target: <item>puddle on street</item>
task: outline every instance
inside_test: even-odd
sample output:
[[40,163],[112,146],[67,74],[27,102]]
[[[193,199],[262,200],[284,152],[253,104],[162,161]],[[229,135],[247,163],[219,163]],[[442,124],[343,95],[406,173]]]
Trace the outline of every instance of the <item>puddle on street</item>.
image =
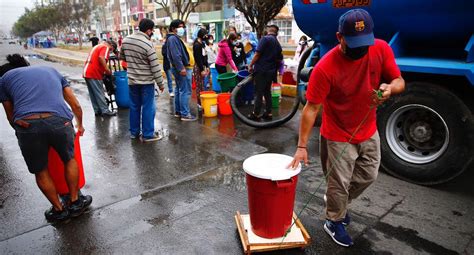
[[246,190],[246,183],[245,174],[242,168],[242,163],[238,163],[240,162],[229,165],[213,170],[201,175],[194,180],[206,183],[206,185],[213,186],[211,185],[219,186],[223,185],[228,187],[233,190],[241,192]]
[[27,54],[23,56],[29,60],[30,59],[39,59],[44,60],[45,58],[44,56],[37,54]]

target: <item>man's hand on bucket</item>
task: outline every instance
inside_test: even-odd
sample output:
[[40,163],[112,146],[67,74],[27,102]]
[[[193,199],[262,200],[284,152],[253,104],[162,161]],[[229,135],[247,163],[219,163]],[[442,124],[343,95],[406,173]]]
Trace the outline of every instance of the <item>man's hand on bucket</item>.
[[306,167],[309,163],[307,154],[307,150],[306,148],[302,148],[298,147],[296,151],[294,157],[292,161],[287,167],[288,168],[294,170],[297,168],[301,161],[303,161]]
[[82,125],[78,125],[77,132],[79,135],[79,136],[83,136],[83,135],[85,131],[84,127]]

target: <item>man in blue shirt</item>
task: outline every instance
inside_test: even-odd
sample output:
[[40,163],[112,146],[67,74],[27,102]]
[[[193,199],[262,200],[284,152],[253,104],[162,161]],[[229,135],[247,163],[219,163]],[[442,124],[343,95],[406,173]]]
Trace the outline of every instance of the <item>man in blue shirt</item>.
[[[76,160],[74,158],[74,130],[72,122],[73,116],[72,111],[76,118],[77,128],[80,135],[84,133],[82,122],[82,109],[67,81],[54,68],[42,66],[28,66],[24,67],[18,67],[7,72],[0,78],[0,101],[3,105],[9,122],[15,130],[19,146],[29,170],[35,176],[38,187],[52,204],[52,208],[45,212],[45,216],[48,221],[64,220],[71,217],[76,217],[82,214],[92,201],[92,197],[79,195],[78,185],[79,179],[79,172]],[[67,206],[63,205],[60,201],[55,187],[47,168],[48,162],[48,152],[50,147],[55,149],[65,165],[65,177],[70,193],[70,200]],[[72,113],[66,104],[71,107]]]
[[256,93],[255,103],[253,112],[247,117],[252,120],[259,120],[262,116],[260,116],[260,112],[262,105],[262,97],[265,97],[265,111],[263,115],[264,119],[271,120],[272,118],[272,104],[271,89],[272,83],[275,78],[282,61],[283,61],[282,48],[277,39],[277,36],[279,28],[275,25],[271,25],[267,27],[267,35],[261,38],[258,45],[255,56],[254,56],[250,65],[250,72],[254,72],[254,76]]

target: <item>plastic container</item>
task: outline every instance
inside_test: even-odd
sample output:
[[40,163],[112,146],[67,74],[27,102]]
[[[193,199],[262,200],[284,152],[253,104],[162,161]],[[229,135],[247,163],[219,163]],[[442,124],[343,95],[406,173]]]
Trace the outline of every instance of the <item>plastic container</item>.
[[277,94],[281,96],[282,94],[282,88],[281,84],[277,83],[273,83],[272,86],[272,94]]
[[225,73],[221,74],[218,75],[218,80],[220,84],[221,90],[223,92],[228,92],[232,90],[237,84],[237,74],[230,72],[229,73]]
[[281,95],[277,94],[272,93],[272,108],[278,108],[279,106],[280,96]]
[[212,90],[218,93],[221,92],[221,88],[220,84],[218,80],[218,77],[219,73],[217,71],[215,67],[211,67],[210,70],[211,79],[212,83]]
[[296,85],[296,82],[293,76],[293,73],[289,71],[285,71],[282,76],[282,83],[285,84],[292,85]]
[[216,117],[218,113],[217,96],[218,98],[217,94],[213,93],[205,93],[200,95],[201,100],[201,104],[202,106],[204,111],[203,116],[206,117]]
[[232,111],[231,105],[230,103],[231,93],[221,93],[220,95],[219,93],[217,98],[218,104],[218,110],[220,115],[232,115],[233,112]]
[[[245,101],[252,101],[254,98],[254,90],[255,90],[253,82],[250,83],[245,85],[242,89],[242,99]],[[241,81],[250,75],[250,73],[246,70],[242,70],[237,73],[238,81],[239,82]]]
[[[50,148],[48,154],[48,170],[56,188],[56,191],[61,195],[65,195],[69,194],[69,189],[66,182],[65,177],[64,163],[63,162],[56,151],[52,148]],[[81,137],[77,133],[76,135],[74,143],[74,156],[77,162],[79,173],[79,177],[78,188],[80,189],[84,187],[85,183],[84,169],[83,167],[81,151],[79,138]]]
[[243,168],[246,173],[246,177],[248,192],[248,201],[251,225],[252,232],[263,238],[276,238],[281,237],[286,233],[287,229],[291,226],[296,188],[298,176],[301,170],[300,164],[294,171],[286,168],[292,160],[292,157],[286,155],[269,153],[267,154],[261,154],[253,156],[245,160],[243,164]]
[[114,81],[116,88],[116,96],[115,94],[117,106],[121,108],[128,108],[130,105],[130,100],[129,89],[127,72],[125,71],[117,71],[113,74],[115,78]]

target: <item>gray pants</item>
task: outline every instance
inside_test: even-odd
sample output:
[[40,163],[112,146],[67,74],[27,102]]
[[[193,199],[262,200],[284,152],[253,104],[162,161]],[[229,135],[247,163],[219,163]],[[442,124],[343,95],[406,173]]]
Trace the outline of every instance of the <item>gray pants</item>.
[[[372,183],[376,180],[380,163],[381,156],[380,149],[380,139],[377,131],[371,138],[359,144],[353,144],[331,141],[321,137],[320,149],[321,153],[321,159],[323,171],[326,177],[328,171],[331,171],[327,177],[326,204],[326,218],[332,221],[339,221],[343,220],[347,212],[348,205],[352,200],[356,198]],[[341,153],[344,149],[344,153]]]
[[91,101],[95,114],[99,115],[110,111],[107,104],[105,97],[105,93],[104,89],[103,82],[102,80],[98,80],[85,78]]

